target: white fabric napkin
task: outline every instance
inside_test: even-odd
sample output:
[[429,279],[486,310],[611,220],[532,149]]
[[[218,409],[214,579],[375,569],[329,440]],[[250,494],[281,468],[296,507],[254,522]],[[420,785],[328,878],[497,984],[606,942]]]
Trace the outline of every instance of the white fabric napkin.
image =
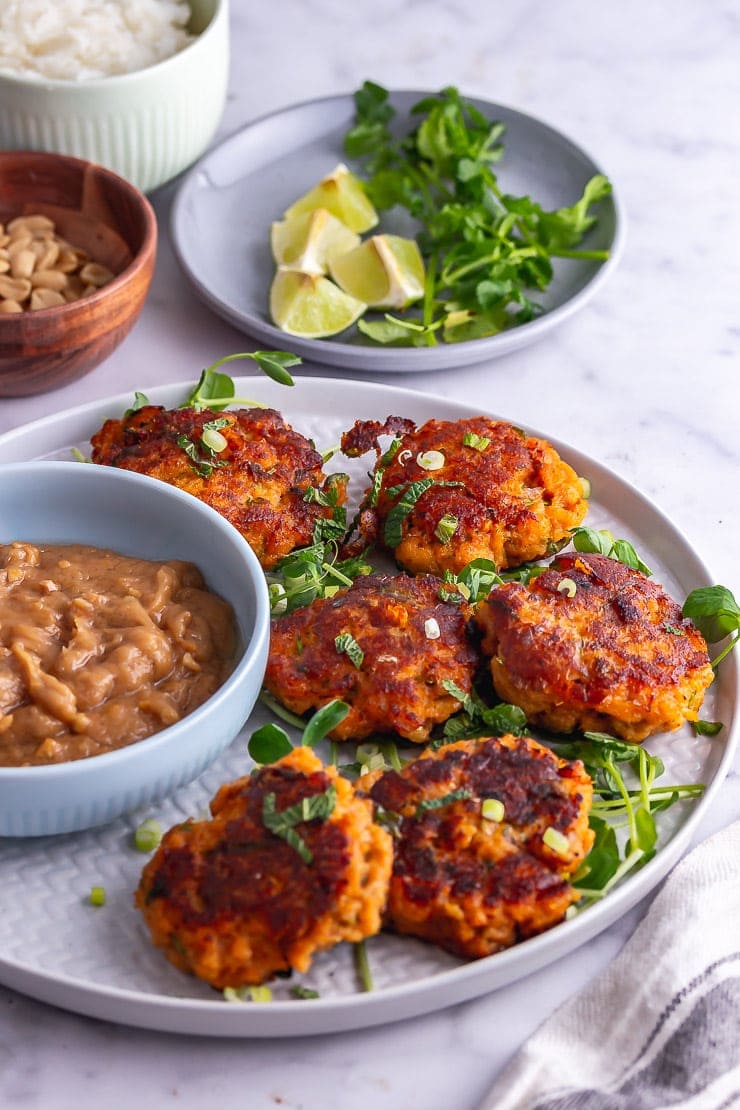
[[736,822],[698,846],[676,866],[635,932],[608,969],[566,1003],[541,1026],[498,1079],[479,1110],[720,1110],[740,1106],[740,822]]

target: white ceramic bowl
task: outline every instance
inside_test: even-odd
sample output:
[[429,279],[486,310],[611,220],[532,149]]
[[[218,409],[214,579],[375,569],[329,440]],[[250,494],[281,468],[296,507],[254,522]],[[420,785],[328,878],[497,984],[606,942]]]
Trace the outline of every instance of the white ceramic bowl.
[[239,660],[230,677],[210,699],[174,725],[130,746],[86,759],[45,766],[0,767],[0,837],[36,836],[63,833],[106,823],[131,810],[156,801],[196,778],[233,740],[248,717],[261,688],[269,641],[269,606],[266,582],[256,556],[237,530],[220,515],[194,497],[156,479],[104,466],[71,462],[36,462],[0,465],[0,544],[20,540],[36,543],[82,543],[154,560],[176,558],[191,561],[201,569],[210,588],[233,605],[241,639]]
[[220,121],[225,101],[229,69],[228,0],[188,0],[193,14],[188,28],[198,37],[182,51],[150,67],[127,74],[76,82],[0,73],[0,148],[37,150],[67,154],[104,165],[147,192],[163,184],[197,160],[211,141]]

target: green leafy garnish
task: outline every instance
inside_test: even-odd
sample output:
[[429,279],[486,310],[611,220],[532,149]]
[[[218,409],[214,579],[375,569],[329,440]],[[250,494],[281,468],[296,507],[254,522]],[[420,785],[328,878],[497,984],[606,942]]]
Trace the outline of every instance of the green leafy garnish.
[[300,745],[313,747],[323,739],[344,719],[349,711],[349,705],[339,699],[333,699],[314,713],[304,730]]
[[[248,750],[251,757],[257,764],[267,764],[277,761],[290,753],[294,747],[287,733],[279,726],[271,722],[262,726],[253,732],[248,743]],[[303,728],[299,745],[312,747],[317,744],[344,719],[349,711],[349,705],[338,699],[333,699],[314,713],[307,723],[291,714],[291,722]],[[263,691],[262,698],[268,702],[273,700]]]
[[714,722],[703,720],[691,721],[693,731],[698,735],[704,735],[713,736],[718,734],[724,726],[722,722]]
[[346,654],[357,669],[361,668],[364,657],[364,652],[351,633],[345,632],[336,636],[334,641],[336,650],[339,654]]
[[248,751],[253,760],[259,764],[268,764],[276,761],[293,751],[293,746],[285,730],[271,722],[262,726],[253,732],[248,743]]
[[681,614],[691,620],[709,643],[715,643],[730,635],[730,641],[711,664],[716,668],[735,646],[740,638],[740,607],[729,589],[720,585],[701,587],[694,590],[686,597]]
[[253,400],[236,398],[234,381],[227,375],[218,372],[219,367],[229,362],[242,359],[253,360],[268,377],[280,384],[292,387],[295,383],[287,368],[301,364],[301,358],[289,352],[275,351],[259,351],[248,353],[237,353],[223,357],[202,371],[199,381],[188,397],[183,407],[203,408],[218,411],[232,404],[243,404],[254,405]]
[[586,527],[580,527],[571,532],[572,543],[576,550],[582,553],[598,553],[618,561],[631,568],[639,571],[649,577],[653,573],[641,559],[630,542],[623,539],[615,539],[608,530],[597,530]]
[[473,793],[468,788],[459,788],[439,797],[423,799],[417,806],[415,816],[418,818],[426,812],[445,807],[461,800],[465,800],[473,797]]
[[[572,881],[582,897],[580,908],[599,899],[630,871],[643,866],[655,853],[657,838],[655,814],[680,800],[699,796],[705,790],[702,784],[656,785],[656,781],[664,772],[664,766],[659,757],[650,754],[644,747],[623,741],[606,733],[586,732],[583,740],[570,741],[550,740],[558,755],[567,759],[580,759],[593,780],[595,796],[589,822],[596,835],[594,845]],[[627,830],[627,837],[622,856],[616,832],[621,826]],[[633,773],[634,785],[629,785],[621,766]]]
[[124,419],[125,419],[132,415],[140,409],[150,404],[149,398],[143,392],[135,391],[133,404],[124,412]]
[[313,862],[313,854],[303,839],[296,831],[297,825],[315,820],[324,821],[332,814],[336,805],[336,788],[332,783],[324,792],[304,797],[301,801],[281,811],[276,811],[276,795],[272,792],[265,795],[263,799],[262,821],[265,827],[275,835],[285,840],[300,856],[303,861],[309,865]]
[[303,1000],[318,999],[320,996],[319,992],[313,989],[301,985],[297,985],[291,988],[290,993],[291,997],[298,1000]]
[[449,718],[445,723],[441,737],[433,741],[430,746],[433,750],[456,741],[480,736],[523,735],[526,729],[527,721],[524,711],[516,706],[504,702],[491,707],[485,703],[475,690],[467,694],[451,680],[446,679],[441,682],[445,691],[460,702],[462,708],[460,712]]
[[227,461],[216,458],[216,452],[201,440],[198,444],[194,443],[186,434],[177,435],[176,442],[177,446],[183,450],[190,460],[193,469],[200,477],[209,478],[214,469],[223,468],[228,465]]
[[384,526],[384,543],[391,548],[397,547],[402,541],[402,522],[410,513],[421,496],[432,486],[462,486],[461,482],[439,482],[432,478],[423,478],[409,484],[391,488],[386,490],[387,496],[392,497],[396,496],[403,491],[398,501],[391,508],[386,516]]
[[422,308],[402,318],[386,314],[382,320],[359,320],[358,328],[375,342],[416,346],[478,338],[533,319],[542,309],[528,294],[545,291],[553,277],[553,259],[562,257],[603,262],[608,256],[608,251],[577,249],[580,242],[596,220],[592,208],[612,192],[609,182],[599,174],[590,179],[575,204],[548,212],[528,196],[511,196],[504,191],[492,167],[503,155],[504,124],[488,119],[451,86],[423,99],[411,108],[411,116],[419,119],[409,134],[397,141],[388,127],[396,114],[385,88],[368,80],[355,94],[355,120],[344,141],[346,155],[363,160],[369,179],[364,183],[369,196],[380,212],[401,205],[421,226],[417,239],[426,265],[426,285]]

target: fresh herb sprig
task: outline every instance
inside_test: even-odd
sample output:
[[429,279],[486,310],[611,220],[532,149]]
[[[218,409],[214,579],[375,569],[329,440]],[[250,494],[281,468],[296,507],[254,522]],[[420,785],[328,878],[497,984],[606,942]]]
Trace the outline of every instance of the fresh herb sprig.
[[292,387],[295,383],[288,371],[289,367],[300,365],[302,360],[297,356],[289,352],[277,351],[257,351],[246,353],[236,353],[221,358],[202,371],[200,379],[181,407],[187,407],[219,411],[233,404],[243,404],[260,407],[260,403],[246,398],[237,398],[233,380],[228,375],[219,372],[220,367],[232,361],[245,359],[255,361],[265,375],[279,384]]
[[[292,387],[295,383],[287,368],[302,364],[302,359],[290,352],[276,351],[258,351],[249,353],[237,353],[223,357],[203,370],[198,381],[179,407],[200,410],[220,411],[231,405],[238,404],[253,407],[265,407],[263,403],[252,399],[237,397],[235,384],[231,376],[219,372],[220,367],[229,362],[242,359],[254,360],[265,375],[280,384]],[[135,391],[133,404],[124,412],[124,419],[151,403],[147,395],[141,391]]]
[[448,719],[443,728],[442,736],[432,742],[430,746],[435,750],[449,743],[480,736],[523,735],[527,726],[527,719],[523,709],[505,702],[489,707],[475,690],[467,694],[450,679],[442,680],[442,685],[446,692],[459,701],[461,705],[461,711]]
[[408,135],[396,140],[389,126],[396,114],[385,88],[368,80],[355,94],[355,120],[343,143],[347,155],[364,161],[367,194],[380,211],[403,206],[421,226],[417,239],[426,264],[426,284],[420,317],[387,316],[377,322],[361,320],[358,327],[375,342],[422,346],[435,345],[441,337],[448,342],[478,338],[533,319],[543,310],[529,295],[544,291],[552,280],[554,258],[605,261],[608,251],[579,249],[580,242],[596,220],[591,208],[611,193],[611,185],[601,174],[590,178],[575,205],[548,212],[529,197],[506,194],[492,168],[503,156],[504,124],[489,120],[451,86],[415,104],[410,113],[420,121]]
[[[294,751],[294,746],[285,730],[270,721],[253,732],[248,743],[248,751],[255,763],[263,765],[273,763]],[[308,722],[301,722],[304,726],[299,746],[313,747],[326,737],[346,716],[349,711],[349,705],[340,699],[333,699],[314,713]]]
[[[702,784],[657,785],[655,781],[665,773],[662,760],[641,746],[622,741],[606,733],[586,732],[583,740],[571,741],[550,740],[558,755],[567,759],[581,759],[593,780],[595,795],[589,822],[596,835],[592,849],[571,881],[581,895],[580,909],[600,899],[629,872],[643,866],[654,856],[658,837],[655,815],[680,800],[699,797],[705,789]],[[626,829],[627,837],[622,851],[617,834],[619,829]]]

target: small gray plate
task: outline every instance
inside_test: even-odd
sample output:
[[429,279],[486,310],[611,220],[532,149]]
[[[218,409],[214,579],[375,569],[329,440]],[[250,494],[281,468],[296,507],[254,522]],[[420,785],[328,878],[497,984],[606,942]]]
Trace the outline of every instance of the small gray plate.
[[[269,322],[268,295],[275,269],[269,245],[269,229],[291,203],[344,160],[343,137],[354,121],[354,100],[349,94],[300,103],[257,120],[223,141],[196,165],[178,189],[172,216],[172,238],[182,268],[198,294],[219,315],[269,348],[287,348],[316,363],[366,372],[415,372],[459,367],[505,355],[540,338],[586,303],[617,264],[622,245],[624,221],[614,193],[599,204],[598,221],[582,242],[584,248],[610,250],[608,262],[556,260],[555,276],[547,292],[537,298],[546,312],[536,320],[491,337],[428,348],[399,348],[374,345],[354,327],[331,339],[303,339],[288,335]],[[505,154],[496,171],[504,191],[516,195],[528,194],[547,210],[575,203],[591,175],[603,172],[583,150],[545,123],[507,107],[472,98],[471,102],[486,116],[505,123]],[[426,93],[415,91],[392,92],[391,101],[401,118]],[[410,228],[399,227],[391,216],[382,218],[381,229],[410,235]]]

